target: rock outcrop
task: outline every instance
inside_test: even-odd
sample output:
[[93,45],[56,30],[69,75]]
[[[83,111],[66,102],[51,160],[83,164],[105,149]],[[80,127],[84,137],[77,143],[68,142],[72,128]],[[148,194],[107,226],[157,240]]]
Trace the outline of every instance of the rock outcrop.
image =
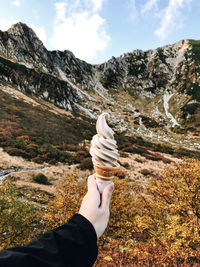
[[200,128],[200,122],[199,118],[200,110],[200,42],[192,40],[185,40],[153,50],[144,51],[136,50],[122,55],[117,58],[113,57],[105,63],[94,65],[89,64],[77,58],[69,51],[48,51],[31,28],[22,23],[17,23],[5,32],[0,32],[0,82],[9,84],[24,93],[41,97],[63,108],[83,114],[94,119],[102,110],[110,111],[115,115],[112,119],[114,124],[120,124],[119,132],[136,129],[138,133],[147,131],[149,136],[153,133],[146,130],[154,128],[173,127],[178,131],[185,127],[198,133]]

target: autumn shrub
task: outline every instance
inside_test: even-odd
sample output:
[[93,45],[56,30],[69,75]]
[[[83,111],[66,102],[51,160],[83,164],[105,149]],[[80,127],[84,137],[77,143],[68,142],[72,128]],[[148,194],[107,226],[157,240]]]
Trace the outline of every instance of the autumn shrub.
[[38,175],[33,176],[33,178],[32,178],[34,182],[41,184],[48,185],[50,185],[50,183],[48,179],[44,174],[40,173],[36,174]]
[[127,158],[128,157],[128,153],[127,153],[123,151],[121,151],[119,150],[118,152],[120,156],[120,157]]
[[0,240],[1,248],[5,248],[19,245],[23,245],[28,243],[40,233],[42,228],[41,220],[41,216],[39,212],[33,205],[26,202],[20,198],[20,191],[11,182],[7,181],[0,186],[0,212],[1,216],[0,223]]
[[52,159],[48,161],[48,164],[52,165],[56,165],[57,161],[56,159]]
[[[72,159],[73,163],[80,163],[86,159],[87,158],[91,158],[91,154],[90,156],[88,149],[84,146],[80,148],[75,154]],[[83,164],[84,166],[84,161]]]
[[31,158],[35,158],[38,154],[38,150],[39,148],[37,144],[31,143],[29,144],[27,144],[26,148],[26,152],[28,152],[30,154]]
[[6,150],[5,151],[11,155],[14,156],[20,156],[28,159],[30,158],[30,154],[23,150],[18,148],[8,147],[4,149]]
[[20,149],[25,150],[26,146],[26,142],[22,139],[18,139],[10,137],[10,138],[7,139],[7,146],[10,146],[11,147]]
[[67,146],[66,144],[66,148],[69,152],[70,151],[76,152],[80,150],[80,146],[79,145],[69,144]]
[[117,171],[118,172],[114,175],[120,179],[124,179],[126,175],[126,174],[123,170],[119,169],[121,170]]
[[153,154],[148,153],[145,153],[141,155],[144,156],[146,159],[154,161],[160,161],[161,159],[161,157],[159,157]]
[[21,115],[21,113],[20,108],[14,105],[6,105],[6,109],[8,112],[8,113],[12,114]]
[[109,238],[113,238],[117,239],[119,238],[123,238],[127,240],[132,237],[134,232],[135,232],[134,224],[135,210],[136,212],[135,203],[136,203],[135,199],[131,193],[131,191],[128,184],[126,180],[122,180],[114,179],[115,187],[111,200],[110,207],[110,212],[111,210],[110,216],[109,225],[105,233],[102,238],[103,243],[105,239]]
[[158,144],[154,144],[153,146],[156,152],[157,151],[164,153],[173,154],[173,152],[174,152],[172,147],[166,144],[160,143],[156,143]]
[[132,238],[127,241],[123,239],[110,239],[100,247],[97,259],[93,267],[121,267],[119,266],[132,267],[199,267],[199,262],[200,258],[198,254],[199,254],[199,250],[196,256],[190,257],[186,250],[184,257],[177,255],[172,255],[168,249],[168,247],[158,243],[153,245],[147,242],[136,242]]
[[46,225],[45,227],[47,231],[47,229],[51,229],[60,225],[67,222],[68,219],[74,214],[79,211],[80,206],[82,199],[85,194],[87,190],[87,182],[83,180],[84,181],[78,181],[76,177],[73,175],[68,176],[63,184],[59,189],[59,192],[52,201],[49,202],[47,206],[47,210],[44,216],[44,221],[45,219]]
[[82,170],[90,169],[91,171],[93,169],[93,165],[91,157],[92,156],[85,158],[82,160],[81,161],[79,165],[79,168]]
[[[128,185],[125,180],[115,180],[115,188],[111,202],[111,214],[108,228],[105,235],[102,237],[102,241],[108,237],[117,238],[121,237],[127,239],[133,236],[134,228],[135,205],[135,201],[134,197],[130,194]],[[87,190],[87,182],[83,180],[79,181],[77,179],[74,175],[70,175],[65,181],[59,190],[60,193],[48,204],[47,209],[46,215],[44,216],[46,223],[47,230],[57,226],[61,224],[66,222],[74,213],[78,212],[80,207],[81,201]]]
[[120,165],[127,169],[131,168],[130,167],[130,164],[127,162],[120,162]]
[[2,147],[2,143],[5,143],[7,139],[7,137],[5,135],[1,134],[0,135],[0,143]]
[[[96,266],[119,266],[118,262],[123,266],[181,266],[185,267],[194,266],[199,266],[200,260],[200,236],[199,238],[200,226],[199,222],[200,216],[200,200],[199,196],[200,186],[200,161],[194,159],[190,160],[185,160],[174,168],[167,168],[161,176],[153,177],[143,192],[136,192],[136,188],[125,180],[114,180],[115,186],[110,206],[110,217],[109,224],[105,232],[98,242],[100,249],[99,260],[97,260]],[[59,194],[48,204],[46,213],[44,217],[46,224],[46,229],[51,229],[64,223],[75,213],[78,212],[82,198],[86,192],[86,180],[78,180],[74,175],[68,177],[60,189]]]
[[91,130],[85,130],[82,134],[85,139],[90,140],[92,139],[93,133]]
[[124,152],[127,152],[136,154],[140,154],[143,155],[144,153],[148,153],[148,152],[144,147],[136,145],[130,145],[132,144],[128,145],[124,146],[125,147],[121,150]]
[[29,136],[19,136],[15,139],[20,140],[24,140],[26,142],[30,141],[29,140]]
[[199,195],[200,187],[200,161],[193,159],[186,159],[175,168],[166,169],[163,174],[164,175],[152,179],[146,189],[146,194],[141,195],[137,202],[137,209],[135,219],[134,217],[135,227],[138,232],[145,233],[148,235],[150,240],[164,244],[169,244],[171,252],[175,253],[184,254],[186,249],[189,249],[193,254],[200,246],[200,239],[199,235],[200,231],[200,199]]
[[145,176],[151,175],[153,173],[152,169],[142,168],[139,172]]

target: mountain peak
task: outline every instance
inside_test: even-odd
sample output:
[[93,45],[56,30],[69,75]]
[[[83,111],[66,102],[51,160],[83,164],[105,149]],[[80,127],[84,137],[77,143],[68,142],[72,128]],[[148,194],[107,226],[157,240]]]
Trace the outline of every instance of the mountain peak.
[[8,29],[7,33],[12,36],[14,37],[18,37],[25,38],[30,41],[33,42],[41,43],[41,45],[43,45],[42,41],[38,38],[36,34],[33,30],[33,29],[29,27],[25,24],[21,22],[17,22],[19,23],[14,24]]
[[31,28],[26,25],[27,24],[20,22],[18,22],[12,25],[11,26],[8,30],[8,32],[10,32],[14,30],[20,29],[24,30],[25,29],[33,30]]
[[48,56],[48,51],[45,47],[42,42],[37,36],[35,32],[28,26],[21,22],[17,22],[19,23],[14,24],[5,32],[1,32],[0,37],[0,53],[7,57],[14,59],[16,62],[20,62],[29,63],[33,65],[37,65],[40,67],[45,67],[49,65],[48,59],[49,55]]

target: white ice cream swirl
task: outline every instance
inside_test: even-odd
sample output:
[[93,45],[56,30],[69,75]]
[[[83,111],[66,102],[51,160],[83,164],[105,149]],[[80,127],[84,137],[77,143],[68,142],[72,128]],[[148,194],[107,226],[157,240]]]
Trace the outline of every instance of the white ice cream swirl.
[[118,161],[117,163],[118,156],[118,152],[116,142],[114,139],[114,133],[112,129],[107,125],[106,120],[106,116],[109,117],[109,113],[102,113],[98,118],[96,125],[97,134],[93,136],[91,143],[90,154],[92,155],[92,159],[93,163],[97,165],[115,167],[119,166]]

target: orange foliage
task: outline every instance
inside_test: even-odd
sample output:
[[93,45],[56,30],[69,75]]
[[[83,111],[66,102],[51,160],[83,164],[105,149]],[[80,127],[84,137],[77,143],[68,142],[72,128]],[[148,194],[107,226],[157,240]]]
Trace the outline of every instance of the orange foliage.
[[10,136],[14,134],[18,133],[22,130],[19,129],[17,129],[13,126],[15,125],[10,121],[5,119],[1,119],[0,122],[0,134],[4,135],[5,136]]
[[102,238],[102,240],[106,239],[107,237],[118,238],[123,238],[126,240],[132,237],[134,232],[135,232],[134,224],[135,208],[135,200],[130,191],[127,182],[124,180],[114,180],[115,185],[115,189],[111,200],[110,207],[110,218],[108,227],[105,233]]
[[200,248],[200,239],[199,235],[200,231],[200,199],[199,195],[200,187],[200,161],[194,159],[186,160],[175,168],[166,169],[161,177],[153,178],[146,189],[146,195],[141,195],[136,204],[137,208],[136,215],[134,219],[136,228],[142,233],[146,233],[151,241],[167,245],[172,254],[184,255],[186,250],[192,255]]
[[87,188],[86,181],[78,181],[74,175],[68,176],[64,183],[59,189],[59,194],[56,195],[54,200],[50,201],[47,207],[47,211],[45,215],[44,214],[44,219],[46,222],[46,230],[49,229],[60,226],[62,224],[66,223],[69,218],[74,214],[78,212],[82,201],[82,199],[85,194],[87,190]]
[[19,140],[25,140],[23,141],[29,142],[29,136],[19,136],[15,138]]
[[[186,160],[175,168],[165,170],[162,176],[153,178],[152,179],[144,192],[136,197],[126,180],[115,180],[115,189],[111,201],[109,225],[103,236],[99,240],[99,256],[95,266],[161,266],[174,266],[186,267],[193,266],[195,267],[200,265],[200,226],[199,222],[200,216],[200,200],[199,196],[200,186],[200,162],[194,159],[192,160]],[[79,181],[73,176],[67,178],[59,193],[54,200],[49,203],[45,217],[47,224],[46,228],[51,229],[67,221],[79,209],[82,198],[86,191],[86,181]]]
[[200,266],[200,249],[196,254],[196,256],[190,256],[186,250],[183,258],[179,255],[172,255],[168,249],[168,247],[160,244],[154,244],[142,242],[136,242],[133,240],[124,241],[123,239],[116,240],[111,238],[109,241],[100,247],[98,256],[97,260],[94,265],[94,267],[130,267],[191,267],[196,267]]

